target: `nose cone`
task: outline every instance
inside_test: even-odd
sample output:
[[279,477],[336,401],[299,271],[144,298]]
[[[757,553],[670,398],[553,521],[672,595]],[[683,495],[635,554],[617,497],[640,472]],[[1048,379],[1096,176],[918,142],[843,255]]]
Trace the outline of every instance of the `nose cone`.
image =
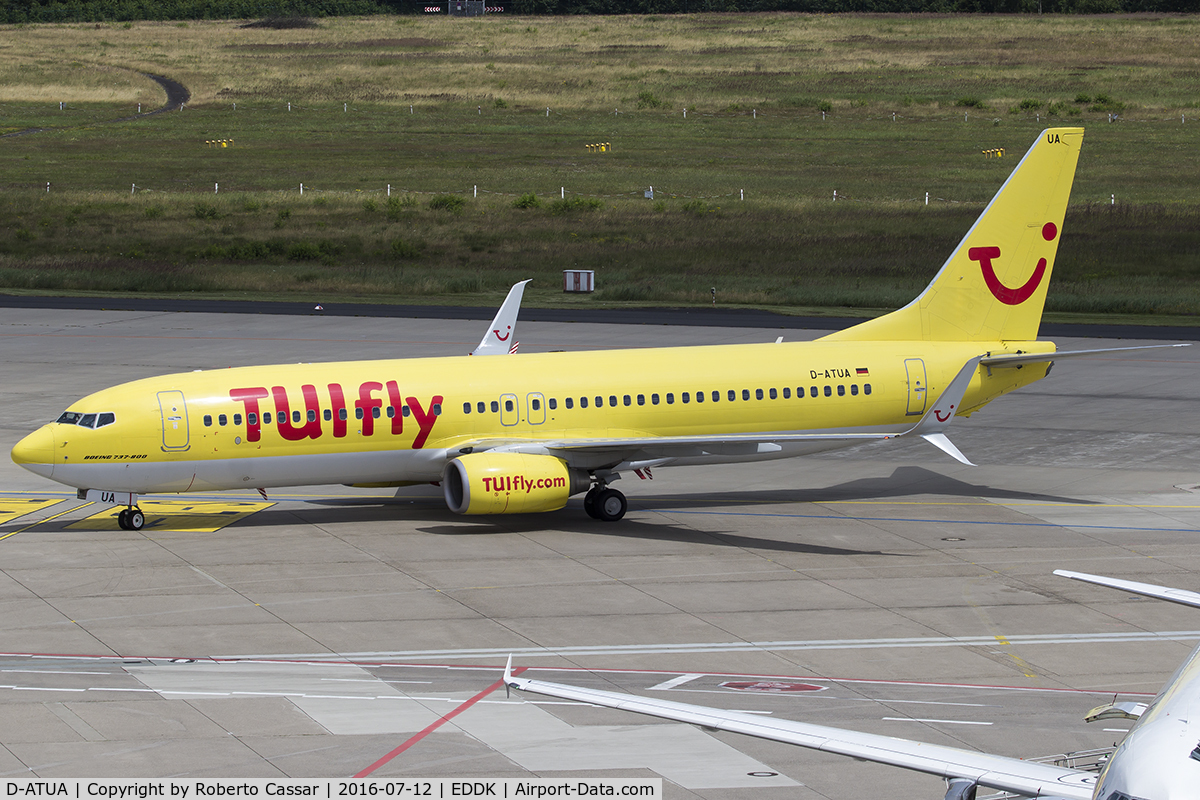
[[24,438],[13,447],[11,454],[12,460],[17,464],[30,471],[48,478],[52,476],[55,462],[54,455],[54,438],[49,426],[43,426]]

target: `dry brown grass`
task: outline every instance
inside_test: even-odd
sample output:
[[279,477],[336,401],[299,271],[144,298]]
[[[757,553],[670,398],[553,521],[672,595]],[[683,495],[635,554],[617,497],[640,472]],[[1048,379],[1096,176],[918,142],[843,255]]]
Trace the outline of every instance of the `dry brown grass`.
[[[429,17],[333,18],[310,30],[245,29],[232,21],[95,25],[79,24],[8,27],[0,60],[0,100],[151,101],[162,92],[128,70],[154,72],[178,79],[192,90],[194,104],[253,102],[489,103],[499,99],[516,106],[564,110],[628,107],[645,90],[674,110],[686,107],[708,111],[794,102],[809,96],[843,103],[952,105],[956,94],[978,94],[999,107],[1031,95],[1042,100],[1072,101],[1073,78],[1107,82],[1110,93],[1143,107],[1171,111],[1200,102],[1194,88],[1200,73],[1200,20],[1190,17],[827,16],[790,14],[712,15],[653,17],[494,17],[470,20]],[[121,70],[97,71],[91,65],[107,65]]]

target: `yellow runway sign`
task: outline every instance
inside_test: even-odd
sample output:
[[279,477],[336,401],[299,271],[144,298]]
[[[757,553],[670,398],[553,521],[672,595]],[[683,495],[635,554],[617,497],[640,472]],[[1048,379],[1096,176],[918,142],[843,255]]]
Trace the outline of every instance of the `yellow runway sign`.
[[[145,530],[201,532],[214,532],[235,522],[272,506],[275,503],[236,502],[141,501],[138,506],[145,515]],[[123,507],[114,506],[66,526],[69,529],[94,530],[120,530],[116,517]]]
[[47,508],[61,502],[61,500],[25,499],[14,499],[0,498],[0,524],[8,523],[22,516],[41,509]]

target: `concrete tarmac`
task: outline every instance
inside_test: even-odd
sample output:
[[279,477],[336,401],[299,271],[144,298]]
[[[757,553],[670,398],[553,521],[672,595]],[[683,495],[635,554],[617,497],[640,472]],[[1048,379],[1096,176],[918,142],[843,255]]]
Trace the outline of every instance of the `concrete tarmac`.
[[[75,501],[73,491],[0,463],[0,652],[0,774],[6,777],[376,777],[663,776],[669,798],[939,796],[939,779],[780,745],[536,697],[506,699],[496,682],[507,653],[533,677],[594,685],[1025,757],[1113,746],[1128,722],[1083,723],[1084,712],[1119,695],[1146,700],[1200,640],[1198,612],[1054,577],[1062,567],[1195,589],[1200,586],[1200,483],[1197,347],[1059,361],[1048,379],[1001,399],[950,429],[950,438],[980,467],[964,467],[923,442],[884,442],[817,457],[747,465],[656,470],[652,481],[622,480],[631,511],[619,524],[594,523],[576,498],[560,513],[492,518],[456,517],[433,491],[389,492],[322,486],[258,493],[149,498],[145,531],[119,531],[109,509]],[[7,308],[0,319],[0,444],[6,448],[92,390],[155,374],[249,364],[466,353],[483,334],[479,322]],[[521,352],[775,340],[778,329],[521,322]],[[1060,350],[1131,343],[1058,339]],[[786,338],[814,338],[819,332],[787,331]],[[422,735],[452,710],[458,715]]]

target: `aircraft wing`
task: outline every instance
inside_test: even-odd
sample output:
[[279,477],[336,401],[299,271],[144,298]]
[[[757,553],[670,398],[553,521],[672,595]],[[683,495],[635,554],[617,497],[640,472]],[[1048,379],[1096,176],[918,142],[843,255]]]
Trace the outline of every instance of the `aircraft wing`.
[[921,742],[733,711],[547,682],[512,676],[511,656],[503,680],[510,688],[742,734],[927,773],[947,779],[966,779],[986,787],[1031,797],[1091,800],[1096,779],[1093,773]]
[[1187,590],[1108,577],[1066,570],[1055,570],[1053,574],[1081,581],[1118,589],[1138,594],[1194,607],[1200,608],[1200,593]]

